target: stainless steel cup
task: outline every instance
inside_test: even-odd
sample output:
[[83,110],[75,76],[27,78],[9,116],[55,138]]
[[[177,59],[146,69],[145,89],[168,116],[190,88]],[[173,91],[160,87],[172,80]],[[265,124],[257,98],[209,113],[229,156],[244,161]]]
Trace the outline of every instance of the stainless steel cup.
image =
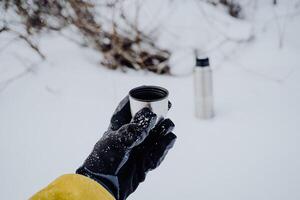
[[129,91],[129,95],[130,107],[132,116],[133,116],[140,110],[145,107],[147,107],[151,109],[157,116],[157,121],[161,119],[166,117],[168,110],[168,97],[169,93],[167,89],[157,86],[141,86],[139,87],[133,88],[133,89]]

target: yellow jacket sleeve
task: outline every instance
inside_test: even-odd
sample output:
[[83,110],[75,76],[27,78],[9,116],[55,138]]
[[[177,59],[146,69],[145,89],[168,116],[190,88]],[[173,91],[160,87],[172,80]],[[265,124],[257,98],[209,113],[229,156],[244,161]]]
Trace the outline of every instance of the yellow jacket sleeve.
[[114,200],[114,198],[105,188],[95,181],[89,178],[82,175],[76,174],[68,174],[61,176],[48,185],[48,186],[40,191],[30,198],[30,200]]

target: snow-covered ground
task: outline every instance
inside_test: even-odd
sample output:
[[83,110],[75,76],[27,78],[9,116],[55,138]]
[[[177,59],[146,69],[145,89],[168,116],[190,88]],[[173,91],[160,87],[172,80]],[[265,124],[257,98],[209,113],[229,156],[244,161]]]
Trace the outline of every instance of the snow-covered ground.
[[[270,7],[270,1],[256,1],[258,5],[249,4],[244,21],[230,18],[220,9],[205,5],[196,1],[174,1],[173,4],[159,3],[163,10],[154,15],[161,20],[151,20],[162,26],[160,44],[171,47],[175,52],[172,62],[176,76],[169,77],[155,75],[151,73],[129,71],[125,74],[119,71],[111,71],[98,66],[99,61],[98,54],[90,50],[80,48],[75,44],[62,37],[52,34],[40,40],[40,44],[47,57],[47,61],[39,62],[37,57],[22,43],[10,43],[9,36],[0,36],[0,46],[7,46],[0,53],[0,178],[1,199],[9,200],[26,199],[60,175],[66,173],[71,173],[80,166],[108,125],[111,114],[121,98],[133,87],[145,84],[160,85],[169,89],[173,107],[168,116],[176,123],[175,133],[179,136],[175,146],[159,169],[149,173],[146,180],[130,198],[147,200],[154,199],[165,199],[180,200],[184,199],[223,200],[296,200],[300,199],[300,116],[300,56],[300,26],[299,3],[292,1],[280,1],[277,8]],[[204,121],[196,119],[193,112],[193,84],[191,72],[193,65],[193,48],[198,48],[210,55],[214,71],[216,117],[212,120]],[[150,19],[157,4],[148,5],[144,19]]]

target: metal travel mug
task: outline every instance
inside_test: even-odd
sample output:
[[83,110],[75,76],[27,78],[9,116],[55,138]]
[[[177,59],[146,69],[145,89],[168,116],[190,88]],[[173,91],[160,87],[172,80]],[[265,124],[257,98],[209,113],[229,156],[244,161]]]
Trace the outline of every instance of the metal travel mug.
[[133,89],[129,91],[129,95],[130,107],[132,116],[134,116],[137,112],[143,108],[147,107],[151,109],[151,111],[155,113],[157,116],[157,121],[161,119],[166,117],[168,110],[168,97],[169,93],[168,90],[162,87],[156,86],[142,86],[134,88]]

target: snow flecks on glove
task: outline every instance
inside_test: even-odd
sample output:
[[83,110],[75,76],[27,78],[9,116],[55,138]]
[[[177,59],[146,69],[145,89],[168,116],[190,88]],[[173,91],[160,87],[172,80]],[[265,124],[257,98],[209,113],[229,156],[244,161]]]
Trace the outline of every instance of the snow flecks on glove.
[[133,123],[138,124],[136,125],[140,128],[138,129],[146,130],[144,131],[149,132],[150,129],[154,127],[157,117],[155,113],[154,113],[148,108],[144,108],[138,112],[134,117],[133,119]]

